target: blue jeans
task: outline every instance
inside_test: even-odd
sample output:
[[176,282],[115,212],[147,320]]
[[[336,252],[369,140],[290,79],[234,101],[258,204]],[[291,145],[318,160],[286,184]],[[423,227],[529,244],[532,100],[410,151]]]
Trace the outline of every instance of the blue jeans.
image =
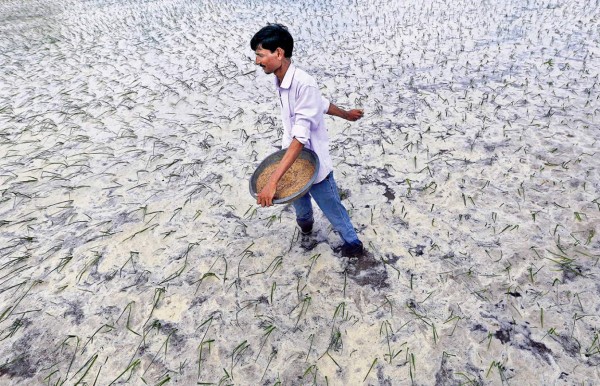
[[312,186],[308,193],[296,200],[292,203],[296,212],[296,217],[298,224],[305,224],[313,222],[313,211],[311,201],[311,197],[313,198],[333,227],[335,231],[339,233],[345,243],[350,244],[362,244],[361,243],[352,224],[345,208],[341,202],[337,187],[333,175],[332,171],[324,180]]

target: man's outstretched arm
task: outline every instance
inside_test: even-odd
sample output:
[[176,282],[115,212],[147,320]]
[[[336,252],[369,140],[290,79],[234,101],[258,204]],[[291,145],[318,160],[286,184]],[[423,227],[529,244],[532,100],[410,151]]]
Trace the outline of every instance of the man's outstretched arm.
[[340,108],[331,102],[328,109],[326,113],[330,115],[336,116],[350,121],[356,121],[363,117],[364,113],[363,110],[357,109],[345,110]]

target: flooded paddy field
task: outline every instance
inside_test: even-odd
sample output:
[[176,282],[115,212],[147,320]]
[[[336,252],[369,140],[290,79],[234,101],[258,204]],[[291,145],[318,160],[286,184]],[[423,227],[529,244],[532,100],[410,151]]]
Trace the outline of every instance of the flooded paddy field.
[[[0,385],[165,385],[397,385],[596,384],[600,378],[600,267],[600,155],[599,130],[600,4],[596,1],[306,1],[61,1],[0,1]],[[282,128],[271,77],[255,65],[249,38],[269,21],[286,24],[295,38],[294,63],[316,77],[323,95],[341,107],[365,109],[365,117],[354,124],[327,117],[336,181],[369,255],[356,263],[339,256],[340,240],[317,209],[315,230],[309,238],[298,235],[291,206],[258,207],[248,192],[248,179],[260,161],[279,147]]]

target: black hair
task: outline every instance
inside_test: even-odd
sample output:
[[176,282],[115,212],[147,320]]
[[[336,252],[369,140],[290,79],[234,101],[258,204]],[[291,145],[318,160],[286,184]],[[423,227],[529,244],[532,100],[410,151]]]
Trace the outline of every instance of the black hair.
[[255,51],[259,45],[263,48],[273,52],[278,48],[282,48],[284,51],[284,56],[287,58],[291,58],[293,50],[293,39],[286,26],[279,24],[268,24],[268,25],[260,29],[252,38],[250,42],[251,49]]

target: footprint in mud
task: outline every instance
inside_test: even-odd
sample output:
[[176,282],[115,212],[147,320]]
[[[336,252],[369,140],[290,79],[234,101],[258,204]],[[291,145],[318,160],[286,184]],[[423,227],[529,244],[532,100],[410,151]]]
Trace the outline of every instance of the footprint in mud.
[[319,242],[316,238],[311,235],[301,235],[300,245],[303,250],[307,252],[313,250],[319,243]]
[[358,284],[364,286],[369,285],[375,289],[381,289],[386,288],[390,285],[387,282],[388,275],[383,262],[375,258],[372,253],[366,251],[362,257],[349,259],[346,272],[349,277]]

